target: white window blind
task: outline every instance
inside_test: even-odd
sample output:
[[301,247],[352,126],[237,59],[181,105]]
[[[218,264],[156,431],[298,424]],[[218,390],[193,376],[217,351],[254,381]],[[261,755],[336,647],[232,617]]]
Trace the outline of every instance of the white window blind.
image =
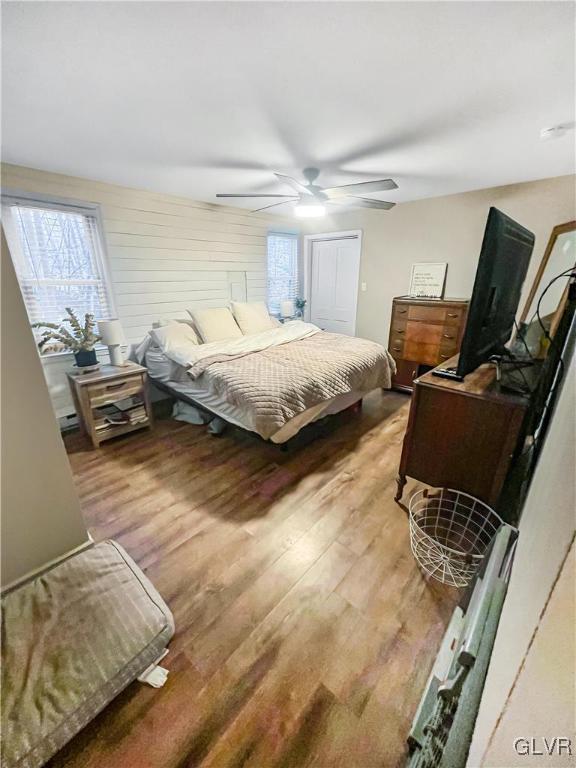
[[279,233],[269,233],[267,244],[267,301],[269,312],[273,314],[280,314],[280,301],[297,298],[299,289],[298,262],[298,236],[293,234]]
[[92,313],[98,319],[110,318],[112,313],[110,292],[106,277],[103,249],[98,228],[96,212],[69,207],[17,200],[8,200],[3,206],[6,231],[19,282],[31,322],[61,322],[66,315],[65,308],[71,307],[82,321],[86,313]]

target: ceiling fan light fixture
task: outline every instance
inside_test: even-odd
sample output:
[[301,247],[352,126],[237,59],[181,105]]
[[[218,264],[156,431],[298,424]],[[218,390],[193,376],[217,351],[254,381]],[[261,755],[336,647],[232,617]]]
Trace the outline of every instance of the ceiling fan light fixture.
[[359,208],[369,208],[379,210],[389,210],[397,203],[362,197],[361,194],[396,189],[398,186],[394,180],[389,178],[325,188],[314,183],[319,173],[318,168],[305,168],[303,174],[308,183],[306,184],[285,174],[274,172],[277,180],[291,188],[292,192],[287,194],[250,192],[246,193],[217,193],[216,198],[279,198],[279,201],[256,208],[252,213],[257,213],[282,205],[294,205],[295,216],[302,218],[318,218],[326,215],[326,204],[335,204]]
[[326,210],[325,206],[318,202],[313,200],[309,201],[300,202],[295,206],[294,211],[296,216],[302,218],[312,218],[321,217],[326,214]]

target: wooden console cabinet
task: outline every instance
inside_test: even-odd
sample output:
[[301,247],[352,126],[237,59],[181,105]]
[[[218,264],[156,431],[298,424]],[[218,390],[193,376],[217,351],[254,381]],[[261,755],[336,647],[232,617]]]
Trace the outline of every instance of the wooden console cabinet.
[[[523,422],[529,403],[529,397],[502,392],[496,380],[495,366],[485,363],[460,382],[436,377],[430,371],[415,380],[407,429],[404,441],[398,480],[397,502],[401,497],[407,475],[434,487],[451,488],[469,493],[496,509],[505,479],[523,433]],[[456,355],[447,365],[457,365]]]
[[393,301],[389,340],[389,351],[396,361],[397,371],[393,378],[392,385],[394,389],[411,392],[413,388],[413,380],[429,369],[445,363],[459,351],[467,317],[468,301],[459,299],[420,299],[408,297],[396,297]]

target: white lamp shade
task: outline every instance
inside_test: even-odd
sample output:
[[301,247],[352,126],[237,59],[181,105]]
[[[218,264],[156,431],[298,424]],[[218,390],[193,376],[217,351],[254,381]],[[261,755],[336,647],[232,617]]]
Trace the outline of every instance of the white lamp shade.
[[116,319],[98,321],[99,333],[102,337],[102,342],[108,346],[125,345],[126,343],[124,333],[120,321]]
[[295,305],[293,299],[288,299],[290,300],[285,300],[281,301],[280,308],[281,317],[287,318],[289,317],[293,317],[295,313]]

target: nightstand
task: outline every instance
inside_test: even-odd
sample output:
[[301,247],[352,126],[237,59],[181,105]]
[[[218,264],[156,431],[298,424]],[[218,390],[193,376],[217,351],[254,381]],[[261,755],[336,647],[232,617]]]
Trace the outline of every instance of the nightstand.
[[147,369],[135,363],[120,367],[104,365],[97,371],[89,374],[81,374],[71,371],[67,374],[78,418],[81,433],[89,436],[95,449],[105,440],[143,428],[152,428],[153,418],[147,385]]

